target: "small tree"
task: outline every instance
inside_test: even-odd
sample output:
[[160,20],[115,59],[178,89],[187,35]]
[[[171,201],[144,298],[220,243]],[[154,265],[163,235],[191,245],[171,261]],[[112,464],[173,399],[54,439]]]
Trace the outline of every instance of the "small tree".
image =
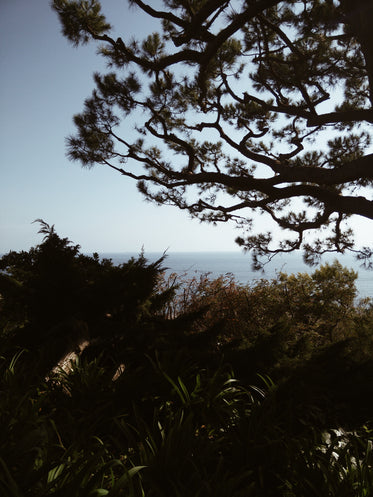
[[354,300],[357,293],[355,284],[357,273],[342,266],[339,262],[335,261],[332,265],[327,264],[323,265],[312,274],[302,273],[291,275],[280,273],[277,285],[281,293],[282,307],[291,319],[293,328],[300,336],[314,331],[324,340],[331,343],[338,338],[347,337],[351,332],[353,320],[357,313]]
[[[84,111],[74,117],[78,133],[68,139],[68,156],[88,167],[101,163],[137,181],[138,188],[147,198],[159,204],[171,204],[188,211],[191,216],[211,223],[234,221],[245,231],[236,242],[247,249],[253,249],[255,266],[261,266],[258,257],[304,248],[306,262],[313,263],[324,252],[354,250],[353,233],[347,222],[353,214],[373,220],[373,201],[369,199],[373,176],[373,155],[367,152],[370,141],[373,118],[373,34],[371,27],[373,8],[372,0],[241,0],[237,2],[222,0],[163,0],[164,10],[158,10],[140,0],[129,0],[146,14],[163,22],[159,33],[152,33],[142,41],[127,42],[112,37],[98,0],[54,0],[52,4],[60,18],[65,36],[75,45],[96,41],[111,70],[105,75],[95,74],[96,89],[85,103]],[[267,232],[254,233],[252,214],[256,212],[265,215],[273,224]],[[279,244],[273,242],[273,228],[276,224],[286,232]],[[365,247],[356,252],[359,258],[366,260],[373,252]]]
[[58,236],[54,229],[42,220],[38,220],[41,224],[40,233],[45,235],[42,243],[26,252],[10,252],[0,258],[0,294],[2,298],[0,313],[0,349],[20,347],[40,355],[39,367],[45,372],[52,368],[66,354],[75,350],[82,341],[100,340],[99,353],[106,347],[119,349],[118,344],[124,342],[127,348],[153,346],[156,340],[156,332],[152,336],[153,323],[158,311],[173,295],[173,287],[161,293],[156,288],[161,274],[163,258],[149,264],[143,254],[117,266],[107,259],[100,260],[97,253],[91,257],[80,253],[80,245],[73,245],[70,240]]

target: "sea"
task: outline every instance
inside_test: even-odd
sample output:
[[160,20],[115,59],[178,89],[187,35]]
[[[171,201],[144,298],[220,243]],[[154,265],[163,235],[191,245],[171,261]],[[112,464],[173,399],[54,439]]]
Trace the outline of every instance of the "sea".
[[[263,271],[254,271],[250,254],[239,252],[167,252],[163,265],[167,274],[176,273],[188,278],[209,273],[210,278],[215,278],[221,275],[232,274],[239,283],[246,284],[252,284],[261,279],[274,279],[279,272],[290,274],[307,273],[312,274],[318,266],[310,267],[304,263],[301,254],[296,253],[288,254],[278,254],[265,266]],[[350,254],[339,256],[328,254],[321,259],[321,264],[330,263],[337,259],[345,268],[352,269],[358,273],[356,284],[358,292],[358,298],[373,298],[373,270],[364,269],[356,259]],[[131,252],[109,253],[100,254],[100,257],[111,258],[114,264],[120,264],[126,262],[132,257],[138,257],[139,253]],[[145,252],[144,256],[150,263],[157,260],[164,254],[160,252]]]

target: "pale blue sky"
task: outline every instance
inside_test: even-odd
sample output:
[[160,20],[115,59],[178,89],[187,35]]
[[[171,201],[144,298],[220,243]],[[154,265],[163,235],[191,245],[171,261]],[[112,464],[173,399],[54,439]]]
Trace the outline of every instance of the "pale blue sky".
[[[169,250],[174,251],[220,251],[239,250],[233,239],[240,233],[232,225],[222,224],[216,227],[188,219],[187,214],[173,207],[159,207],[145,202],[133,182],[108,169],[96,167],[92,170],[83,169],[76,163],[69,162],[65,155],[65,137],[74,131],[72,116],[82,110],[84,99],[90,95],[93,87],[92,73],[105,67],[103,60],[96,55],[94,44],[74,49],[62,35],[56,14],[50,9],[49,0],[0,0],[0,253],[15,250],[27,249],[41,241],[37,225],[30,224],[37,218],[42,218],[50,224],[55,224],[57,232],[82,245],[82,250],[104,252],[139,251],[143,245],[146,252]],[[134,35],[139,38],[155,29],[148,17],[133,9],[129,11],[126,0],[103,0],[104,13],[115,28],[114,35],[127,39]],[[357,230],[357,240],[365,244],[372,244],[372,225],[357,218],[353,223]]]
[[[239,233],[230,225],[221,225],[215,228],[189,219],[186,213],[172,207],[158,207],[145,201],[137,190],[134,182],[121,177],[112,170],[96,167],[92,170],[81,169],[78,164],[69,162],[65,155],[65,137],[74,131],[72,116],[82,110],[84,99],[89,96],[93,87],[92,73],[104,67],[102,60],[95,54],[95,45],[73,48],[62,35],[57,16],[51,9],[48,0],[0,0],[0,253],[30,248],[41,241],[37,225],[30,224],[38,217],[55,226],[58,233],[81,245],[83,251],[113,252],[126,251],[139,251],[143,245],[146,252],[168,250],[172,251],[239,250],[233,240]],[[132,8],[129,12],[126,0],[104,0],[103,7],[108,19],[117,30],[116,35],[125,38],[133,34],[139,37],[155,28]]]

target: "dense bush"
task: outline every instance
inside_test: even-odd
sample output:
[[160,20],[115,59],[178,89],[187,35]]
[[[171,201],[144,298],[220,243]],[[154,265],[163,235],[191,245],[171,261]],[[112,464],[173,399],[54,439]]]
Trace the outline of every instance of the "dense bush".
[[[355,274],[336,263],[319,268],[311,275],[280,275],[274,280],[240,286],[231,276],[167,283],[162,276],[162,259],[150,265],[143,255],[120,266],[78,253],[80,248],[61,238],[43,222],[44,242],[27,252],[11,253],[0,259],[1,329],[0,374],[0,495],[9,496],[140,496],[153,497],[241,496],[284,497],[365,496],[373,494],[372,416],[373,372],[372,312],[369,303],[355,304]],[[75,360],[64,370],[55,367],[62,356],[75,351]],[[85,350],[76,349],[84,341]],[[265,374],[270,372],[275,383]]]
[[[216,333],[215,346],[220,349],[237,345],[241,348],[266,349],[268,355],[272,350],[278,358],[299,358],[302,362],[322,347],[328,346],[338,341],[359,336],[363,333],[364,323],[371,323],[372,306],[369,299],[358,301],[355,284],[357,273],[342,266],[339,261],[321,266],[312,274],[302,273],[289,275],[281,272],[272,280],[261,279],[245,285],[237,282],[231,274],[212,279],[207,274],[189,279],[179,280],[179,289],[176,295],[166,306],[165,315],[172,316],[184,313],[201,312],[201,318],[194,321],[193,328],[194,332],[199,333],[214,329]],[[168,280],[173,284],[177,276],[171,275]],[[161,288],[167,288],[166,281]]]
[[78,245],[73,246],[68,239],[62,239],[55,233],[54,229],[42,221],[41,233],[46,234],[43,243],[27,252],[11,252],[0,259],[0,293],[2,297],[0,320],[3,341],[14,348],[19,347],[26,348],[39,356],[40,371],[45,374],[67,353],[75,350],[83,342],[100,342],[101,349],[112,342],[117,344],[124,340],[134,343],[144,341],[146,332],[150,332],[149,318],[172,296],[174,290],[170,289],[162,293],[157,293],[155,289],[161,269],[162,258],[150,265],[143,255],[115,267],[109,259],[100,260],[96,253],[91,257],[81,254]]

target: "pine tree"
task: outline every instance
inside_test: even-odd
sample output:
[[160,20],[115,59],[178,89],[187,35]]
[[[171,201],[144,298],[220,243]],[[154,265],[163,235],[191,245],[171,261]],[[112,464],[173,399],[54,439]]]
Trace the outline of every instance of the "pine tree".
[[[158,10],[140,0],[129,0],[141,13],[160,20],[160,33],[152,33],[142,41],[128,42],[110,37],[110,29],[97,0],[54,0],[53,5],[62,23],[64,35],[75,45],[96,41],[111,70],[106,74],[95,74],[96,88],[85,103],[83,112],[75,116],[76,134],[68,138],[68,156],[88,167],[103,164],[137,181],[138,190],[155,203],[175,205],[200,220],[214,223],[235,221],[243,231],[236,241],[254,254],[254,265],[260,266],[263,256],[303,249],[306,262],[313,263],[326,251],[355,251],[360,259],[367,260],[373,253],[368,247],[355,248],[350,218],[355,215],[373,219],[373,201],[369,199],[373,176],[373,154],[369,152],[373,119],[373,3],[369,0],[172,0],[163,0],[164,10]],[[267,218],[259,224],[271,226],[268,232],[258,233],[252,221],[257,211]],[[273,226],[280,226],[285,233],[278,244],[273,239]],[[132,129],[130,134],[123,131],[122,122]]]

